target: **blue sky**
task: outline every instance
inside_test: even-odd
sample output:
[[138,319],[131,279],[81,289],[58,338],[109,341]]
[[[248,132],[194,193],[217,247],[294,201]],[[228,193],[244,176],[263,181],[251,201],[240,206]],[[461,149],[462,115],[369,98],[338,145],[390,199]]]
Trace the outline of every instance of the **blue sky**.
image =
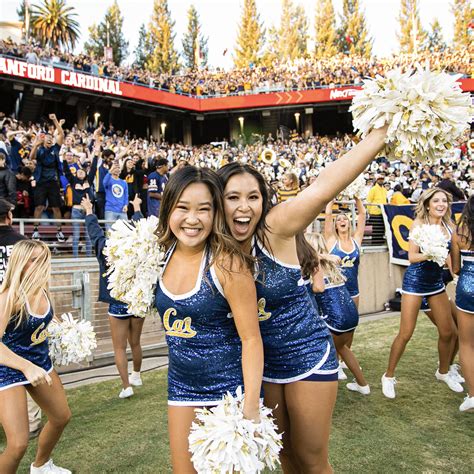
[[[176,47],[181,51],[181,40],[186,28],[187,20],[186,12],[190,4],[194,3],[200,15],[204,33],[209,37],[209,63],[214,66],[230,67],[232,63],[231,53],[235,41],[243,0],[168,0],[169,6],[175,23]],[[360,0],[365,11],[369,30],[374,40],[374,52],[378,55],[386,55],[398,48],[396,34],[398,26],[397,18],[401,0]],[[130,52],[133,52],[138,40],[138,31],[142,23],[148,23],[152,10],[153,0],[119,0],[118,2],[124,16],[124,32],[130,44]],[[439,19],[443,29],[445,40],[451,41],[453,30],[453,16],[451,12],[452,0],[419,0],[420,15],[423,26],[426,30],[435,17]],[[76,8],[81,26],[81,46],[88,36],[87,28],[94,22],[100,22],[112,0],[67,0],[68,4]],[[281,0],[257,0],[257,7],[265,26],[269,27],[279,22]],[[16,10],[21,1],[18,0],[0,0],[0,19],[7,21],[17,20]],[[316,0],[294,0],[304,6],[310,25],[310,34],[314,34],[314,21]],[[342,0],[333,0],[336,12],[342,11]],[[226,47],[229,51],[226,56],[221,56]]]

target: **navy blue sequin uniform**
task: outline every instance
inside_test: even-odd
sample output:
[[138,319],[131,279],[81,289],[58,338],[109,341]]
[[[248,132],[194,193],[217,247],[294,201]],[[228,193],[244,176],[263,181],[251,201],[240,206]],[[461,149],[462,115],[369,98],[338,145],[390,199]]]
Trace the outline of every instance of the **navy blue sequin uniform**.
[[264,381],[283,384],[305,379],[311,375],[328,375],[337,373],[338,364],[332,338],[324,322],[316,312],[306,289],[299,265],[291,265],[280,262],[267,251],[257,240],[254,244],[254,252],[258,260],[259,270],[256,283],[261,334],[264,346]]
[[[12,352],[40,367],[49,373],[54,369],[49,354],[48,337],[47,328],[53,317],[53,312],[51,306],[48,300],[49,307],[48,311],[43,315],[33,315],[28,305],[28,317],[16,328],[17,321],[14,318],[9,321],[2,338],[2,343],[6,345]],[[30,384],[21,371],[0,364],[0,390],[4,390],[16,386]]]
[[350,252],[345,252],[340,246],[338,239],[330,251],[330,253],[341,258],[341,270],[346,279],[345,284],[351,297],[355,297],[359,296],[358,276],[360,260],[360,249],[356,241],[352,238],[353,246],[353,250]]
[[[445,290],[445,284],[443,280],[443,267],[439,266],[436,262],[426,260],[421,262],[411,263],[405,272],[402,285],[402,293],[420,296],[432,296],[441,293]],[[451,233],[450,229],[445,226],[450,235]],[[448,248],[450,247],[451,241],[448,241]]]
[[461,250],[462,266],[456,288],[456,304],[457,308],[465,312],[474,314],[474,251],[465,250]]
[[325,288],[324,292],[314,294],[323,319],[331,331],[337,334],[341,333],[354,331],[359,323],[359,316],[357,308],[349,293],[347,288],[344,283],[336,284],[332,284],[327,277],[324,278]]
[[[172,405],[193,406],[216,405],[228,391],[234,394],[238,386],[243,386],[241,358],[242,346],[229,306],[223,294],[222,288],[213,269],[205,270],[209,259],[204,251],[198,278],[194,289],[185,294],[175,295],[167,290],[161,278],[157,286],[155,303],[162,319],[169,351],[168,392],[168,403]],[[173,249],[171,249],[166,264],[172,255]]]

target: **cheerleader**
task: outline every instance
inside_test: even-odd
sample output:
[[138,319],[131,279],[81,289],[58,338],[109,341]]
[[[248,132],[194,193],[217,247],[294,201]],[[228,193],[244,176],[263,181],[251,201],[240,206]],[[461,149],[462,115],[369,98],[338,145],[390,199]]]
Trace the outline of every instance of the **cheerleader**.
[[327,456],[333,408],[336,400],[338,363],[332,338],[325,324],[315,311],[303,282],[297,254],[295,236],[313,222],[327,203],[356,178],[374,158],[384,145],[386,132],[385,128],[375,130],[345,155],[324,169],[314,182],[294,198],[270,208],[269,193],[263,176],[252,167],[235,162],[225,166],[218,171],[224,185],[224,202],[227,223],[233,236],[247,252],[253,251],[258,263],[258,272],[256,281],[260,326],[264,347],[264,395],[266,405],[273,408],[279,430],[283,433],[282,465],[285,472],[332,472]]
[[251,271],[253,259],[244,253],[227,234],[222,199],[222,187],[216,174],[208,169],[188,166],[173,174],[164,192],[161,204],[158,232],[161,243],[168,252],[163,272],[156,290],[156,306],[162,318],[169,350],[168,393],[168,422],[173,471],[177,473],[194,472],[189,453],[188,435],[195,416],[195,408],[216,405],[227,392],[235,393],[238,386],[244,385],[244,416],[249,419],[259,420],[259,404],[263,367],[263,351],[258,322],[255,285]]
[[[127,305],[113,298],[108,288],[108,281],[106,257],[102,254],[107,241],[103,230],[99,224],[97,218],[93,213],[93,205],[87,195],[81,202],[86,214],[85,223],[88,234],[94,248],[100,269],[99,288],[99,301],[109,303],[108,316],[111,331],[115,365],[119,373],[122,384],[122,388],[119,394],[119,398],[126,399],[134,395],[133,386],[137,387],[143,385],[140,372],[142,363],[142,350],[140,342],[144,320],[143,318],[129,314]],[[140,211],[141,200],[137,194],[131,203],[134,209],[134,213],[132,219],[137,220],[143,217]],[[128,373],[127,341],[130,345],[132,356],[133,370],[130,377]]]
[[[345,282],[345,278],[340,269],[332,260],[321,258],[319,269],[314,278],[313,289],[317,303],[323,318],[331,333],[338,353],[344,361],[355,377],[355,381],[345,385],[349,390],[358,392],[364,395],[370,395],[370,388],[360,368],[359,363],[348,345],[352,335],[359,323],[359,315],[355,304],[349,293]],[[320,255],[329,254],[323,235],[307,235],[308,240]]]
[[48,290],[51,266],[51,255],[47,246],[40,241],[22,240],[14,246],[0,291],[0,422],[6,434],[6,448],[0,456],[0,473],[5,474],[15,473],[27,449],[29,435],[26,391],[27,391],[48,417],[48,421],[42,430],[38,440],[38,445],[35,459],[30,468],[31,474],[56,473],[70,474],[71,471],[56,466],[50,456],[71,416],[64,389],[50,359],[47,335],[47,327],[53,317],[53,311]]
[[329,202],[326,207],[325,214],[324,237],[331,254],[338,256],[341,260],[341,270],[346,280],[346,286],[357,307],[359,306],[359,293],[358,277],[362,242],[364,234],[366,221],[366,210],[361,200],[355,196],[355,201],[357,209],[357,224],[355,232],[352,233],[350,218],[344,213],[339,213],[333,221],[333,201]]
[[462,412],[474,412],[474,196],[470,196],[465,206],[455,233],[453,235],[452,258],[453,272],[459,275],[456,290],[456,302],[459,330],[459,344],[460,360],[468,391],[467,396],[458,409]]
[[[451,314],[450,305],[443,281],[443,269],[436,263],[428,260],[426,255],[420,252],[420,248],[410,239],[408,253],[410,264],[404,275],[402,287],[402,297],[400,327],[399,332],[392,344],[387,370],[382,377],[382,392],[388,398],[395,398],[395,388],[396,380],[394,376],[396,367],[407,345],[413,334],[423,297],[427,297],[431,312],[439,333],[438,347],[439,355],[439,367],[435,374],[437,379],[446,383],[450,389],[456,392],[463,392],[463,386],[454,379],[449,371],[456,335],[456,329]],[[452,198],[450,194],[439,188],[431,188],[421,195],[415,209],[415,218],[412,229],[424,224],[438,225],[446,237],[451,237],[452,229],[452,223],[450,218]]]

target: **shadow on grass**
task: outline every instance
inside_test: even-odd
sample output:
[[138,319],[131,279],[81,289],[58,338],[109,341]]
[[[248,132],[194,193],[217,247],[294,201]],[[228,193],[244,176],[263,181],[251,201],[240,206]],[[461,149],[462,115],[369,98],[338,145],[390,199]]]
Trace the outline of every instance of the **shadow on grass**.
[[[381,392],[380,378],[386,367],[391,342],[398,329],[398,318],[393,318],[362,324],[356,332],[354,350],[371,386],[372,394],[367,397],[348,391],[343,381],[340,385],[331,438],[330,459],[336,473],[450,472],[463,473],[473,472],[472,444],[474,437],[474,415],[459,413],[458,407],[464,397],[451,391],[434,377],[437,365],[436,330],[426,318],[420,314],[418,326],[397,371],[397,399],[391,400],[385,399]],[[143,376],[144,386],[136,390],[136,395],[127,401],[118,399],[119,381],[110,381],[68,390],[68,400],[74,415],[54,454],[55,462],[78,473],[171,473],[167,434],[166,371],[149,372]],[[29,464],[33,459],[36,442],[32,442],[20,468],[19,473],[27,473]],[[0,450],[4,444],[3,432],[0,436]]]

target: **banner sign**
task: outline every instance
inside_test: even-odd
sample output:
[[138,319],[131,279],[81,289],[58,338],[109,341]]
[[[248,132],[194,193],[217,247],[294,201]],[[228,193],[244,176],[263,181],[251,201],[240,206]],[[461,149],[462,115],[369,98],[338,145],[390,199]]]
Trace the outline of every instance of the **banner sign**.
[[[409,232],[414,219],[414,205],[384,205],[382,208],[385,227],[385,233],[390,256],[390,262],[395,264],[409,266],[408,256],[409,240],[408,241]],[[457,223],[464,208],[465,202],[456,202],[452,204],[452,218]]]
[[[189,110],[202,113],[237,109],[278,107],[290,105],[298,105],[344,101],[349,102],[361,86],[349,86],[295,91],[275,92],[206,98],[185,96],[127,82],[121,82],[110,79],[54,67],[31,64],[15,59],[0,57],[0,76],[1,74],[79,89],[85,89],[93,92],[106,94],[149,103]],[[460,83],[464,91],[474,91],[474,79],[461,79]]]

